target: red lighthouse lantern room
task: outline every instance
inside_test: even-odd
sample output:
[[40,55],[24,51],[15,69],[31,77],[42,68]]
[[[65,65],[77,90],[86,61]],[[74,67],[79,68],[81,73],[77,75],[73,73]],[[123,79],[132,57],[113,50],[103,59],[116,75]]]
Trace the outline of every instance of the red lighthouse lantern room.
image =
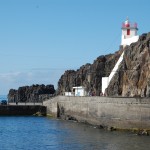
[[127,35],[130,35],[130,24],[128,18],[127,19],[125,22],[125,26],[127,29]]

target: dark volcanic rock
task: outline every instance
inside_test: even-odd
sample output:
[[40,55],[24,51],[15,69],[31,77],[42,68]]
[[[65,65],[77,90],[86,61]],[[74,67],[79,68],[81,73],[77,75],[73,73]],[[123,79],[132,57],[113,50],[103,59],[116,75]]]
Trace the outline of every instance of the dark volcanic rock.
[[8,96],[8,101],[11,102],[41,102],[46,98],[49,96],[53,95],[55,92],[55,90],[53,85],[46,85],[46,86],[42,84],[43,85],[40,85],[36,84],[38,85],[27,86],[19,87],[18,90],[12,89],[10,89]]
[[63,74],[59,80],[58,85],[58,89],[57,94],[59,95],[63,95],[65,91],[66,92],[70,92],[72,91],[72,87],[77,86],[83,86],[86,88],[87,92],[91,91],[92,92],[99,96],[101,92],[101,86],[102,82],[101,81],[102,77],[108,76],[113,68],[115,64],[119,58],[122,52],[122,48],[114,54],[111,54],[103,56],[99,56],[93,63],[94,64],[89,64],[89,63],[82,66],[77,70],[68,70]]
[[146,34],[144,34],[139,38],[138,42],[134,43],[129,46],[128,45],[125,49],[124,59],[119,68],[113,79],[111,81],[109,85],[107,90],[107,94],[110,96],[115,96],[120,95],[120,96],[139,97],[150,97],[150,33]]
[[105,56],[100,56],[92,63],[94,64],[88,64],[84,65],[77,70],[69,70],[64,73],[61,77],[58,83],[58,94],[64,95],[64,92],[68,92],[72,91],[72,87],[75,86],[83,86],[86,88],[87,92],[92,91],[98,96],[100,96],[102,83],[101,84],[102,77],[108,77],[113,68],[118,60],[120,56],[123,51],[125,52],[123,61],[121,63],[118,70],[112,79],[107,89],[106,90],[106,95],[111,96],[116,96],[139,97],[150,97],[150,33],[146,34],[144,34],[140,36],[138,42],[133,43],[129,46],[126,46],[123,50],[123,46],[119,48],[121,49],[114,54],[110,54]]

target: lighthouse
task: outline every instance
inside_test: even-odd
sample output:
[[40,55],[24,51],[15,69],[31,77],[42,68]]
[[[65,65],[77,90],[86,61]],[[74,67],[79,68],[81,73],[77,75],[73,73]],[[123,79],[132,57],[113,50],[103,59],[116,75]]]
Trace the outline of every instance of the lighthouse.
[[137,24],[138,23],[130,23],[129,18],[128,20],[128,16],[126,20],[126,21],[122,23],[122,28],[120,29],[122,29],[121,44],[123,46],[129,45],[134,42],[137,42],[139,38],[139,36],[137,34],[138,29]]
[[[121,30],[122,28],[121,44],[124,48],[126,45],[130,45],[130,44],[138,41],[139,37],[137,34],[138,29],[137,27],[137,23],[130,23],[128,17],[125,22],[122,23],[122,27]],[[105,94],[105,90],[109,85],[110,82],[114,76],[118,69],[121,62],[122,62],[124,54],[124,51],[123,51],[120,57],[112,70],[109,76],[110,77],[102,77],[102,93]]]

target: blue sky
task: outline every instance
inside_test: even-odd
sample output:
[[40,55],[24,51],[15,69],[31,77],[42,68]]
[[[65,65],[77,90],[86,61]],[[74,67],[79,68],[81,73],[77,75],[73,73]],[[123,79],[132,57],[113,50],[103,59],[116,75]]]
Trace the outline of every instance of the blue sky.
[[119,1],[121,0],[0,0],[0,95],[7,94],[10,88],[17,88],[20,86],[36,84],[54,84],[56,89],[58,80],[65,70],[70,69],[77,69],[81,66],[87,63],[92,63],[98,56],[113,53],[119,49],[121,34],[121,25],[128,15],[131,22],[138,22],[139,34],[150,32],[150,17],[149,12],[150,0],[145,0],[141,1],[133,0]]

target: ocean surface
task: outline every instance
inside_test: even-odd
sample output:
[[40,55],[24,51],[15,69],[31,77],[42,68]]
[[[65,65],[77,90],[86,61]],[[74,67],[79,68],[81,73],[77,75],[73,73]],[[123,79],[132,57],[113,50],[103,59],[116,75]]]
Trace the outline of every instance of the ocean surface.
[[84,124],[71,121],[67,121],[55,119],[53,119],[46,117],[32,117],[34,116],[28,117],[20,117],[12,116],[14,117],[4,116],[0,116],[0,150],[150,150],[150,136],[137,136],[136,134],[129,132],[123,132],[113,131],[113,132],[95,128],[95,127]]
[[12,117],[0,117],[0,150],[150,150],[150,136],[138,136],[132,133],[127,132],[123,132],[113,131],[113,132],[95,128],[91,126],[80,123],[47,118],[48,117]]

